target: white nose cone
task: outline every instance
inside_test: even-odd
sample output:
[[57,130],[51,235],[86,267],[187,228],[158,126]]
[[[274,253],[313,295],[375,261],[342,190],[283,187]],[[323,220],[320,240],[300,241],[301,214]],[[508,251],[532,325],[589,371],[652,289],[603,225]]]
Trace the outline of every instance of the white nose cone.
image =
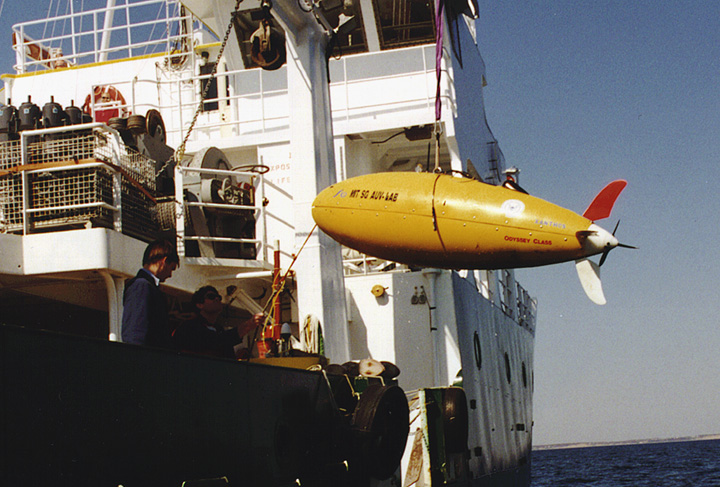
[[589,234],[585,243],[586,256],[594,255],[602,252],[606,249],[611,249],[617,246],[619,242],[610,232],[592,223],[588,229],[591,233]]

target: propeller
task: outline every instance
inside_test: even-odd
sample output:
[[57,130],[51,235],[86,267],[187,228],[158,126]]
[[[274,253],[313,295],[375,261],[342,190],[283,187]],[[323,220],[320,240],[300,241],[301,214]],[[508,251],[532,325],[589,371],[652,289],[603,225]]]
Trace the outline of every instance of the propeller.
[[[589,299],[600,306],[606,304],[606,300],[603,291],[600,276],[600,267],[604,262],[610,250],[617,246],[618,247],[637,249],[637,247],[618,243],[615,246],[607,245],[603,252],[600,260],[598,264],[586,258],[576,260],[576,269],[582,286]],[[617,224],[615,229],[617,231]]]
[[[613,248],[618,247],[626,248],[631,249],[637,249],[637,247],[625,244],[619,243],[619,242],[614,245],[609,244],[611,243],[606,244],[601,256],[598,266],[599,267],[603,265],[609,253]],[[611,235],[614,237],[617,230],[619,226],[620,220],[618,220]]]
[[[576,260],[576,269],[583,288],[589,298],[595,303],[601,305],[606,303],[600,278],[600,268],[604,263],[610,251],[616,247],[635,249],[638,247],[619,243],[615,235],[619,225],[619,219],[612,234],[592,223],[588,229],[576,232],[578,239],[584,240],[584,245],[593,255],[598,253],[598,250],[602,249],[602,254],[598,264],[585,257]],[[616,200],[628,183],[624,180],[617,180],[606,185],[590,204],[582,215],[593,222],[609,217]]]

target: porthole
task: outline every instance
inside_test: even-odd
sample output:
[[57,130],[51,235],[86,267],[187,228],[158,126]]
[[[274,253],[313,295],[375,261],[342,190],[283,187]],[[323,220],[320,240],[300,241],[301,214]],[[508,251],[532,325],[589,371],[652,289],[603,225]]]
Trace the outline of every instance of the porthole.
[[480,370],[482,366],[482,358],[480,341],[478,331],[474,332],[473,343],[475,362],[478,370]]
[[509,384],[511,383],[511,375],[510,360],[507,351],[504,355],[506,370],[506,377]]

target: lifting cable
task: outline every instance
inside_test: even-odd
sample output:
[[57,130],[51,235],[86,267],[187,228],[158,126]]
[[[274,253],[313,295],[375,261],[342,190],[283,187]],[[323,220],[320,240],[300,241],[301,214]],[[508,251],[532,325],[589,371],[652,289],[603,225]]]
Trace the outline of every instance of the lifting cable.
[[442,104],[441,93],[441,79],[442,69],[443,47],[444,8],[444,0],[436,0],[435,30],[436,50],[435,56],[436,66],[436,86],[435,109],[435,123],[434,127],[435,139],[435,163],[434,172],[440,172],[440,162],[439,158],[440,146],[440,137],[442,132],[441,125]]

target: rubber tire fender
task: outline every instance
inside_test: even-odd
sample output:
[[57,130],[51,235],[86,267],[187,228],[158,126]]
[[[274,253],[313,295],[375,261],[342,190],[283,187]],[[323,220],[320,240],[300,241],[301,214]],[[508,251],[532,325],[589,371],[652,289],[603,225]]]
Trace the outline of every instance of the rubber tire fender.
[[164,144],[166,143],[166,130],[162,116],[158,110],[154,109],[149,109],[145,116],[146,122],[146,133],[150,135],[150,137],[157,139]]
[[467,450],[469,425],[467,399],[464,390],[459,387],[449,387],[443,391],[443,402],[442,407],[443,423],[446,451],[450,453],[461,453]]
[[406,444],[409,431],[409,409],[407,400],[402,389],[396,385],[386,386],[372,383],[362,394],[353,415],[352,424],[355,435],[355,452],[358,456],[360,463],[358,471],[368,473],[372,477],[378,480],[384,480],[390,477],[396,470],[400,463]]

